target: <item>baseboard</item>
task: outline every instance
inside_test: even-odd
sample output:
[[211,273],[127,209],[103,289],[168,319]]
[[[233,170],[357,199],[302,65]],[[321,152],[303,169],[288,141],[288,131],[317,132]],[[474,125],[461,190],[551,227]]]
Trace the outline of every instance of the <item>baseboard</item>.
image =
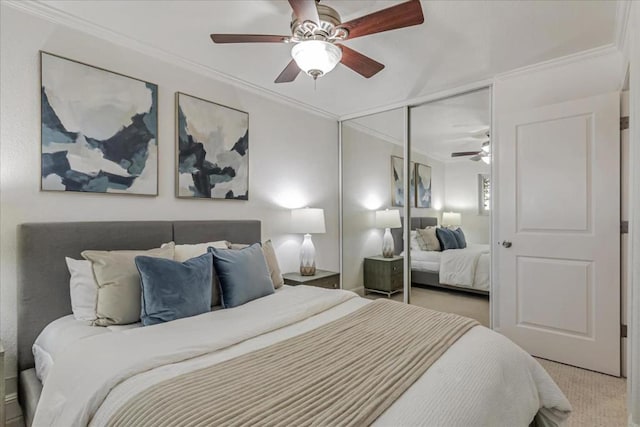
[[5,408],[6,426],[19,426],[23,425],[23,420],[22,411],[18,401],[18,396],[16,392],[5,395]]

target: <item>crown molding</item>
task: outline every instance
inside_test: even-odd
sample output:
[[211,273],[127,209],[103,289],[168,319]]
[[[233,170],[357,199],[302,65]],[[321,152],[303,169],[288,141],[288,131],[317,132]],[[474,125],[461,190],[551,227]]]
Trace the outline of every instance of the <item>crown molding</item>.
[[556,58],[538,63],[526,66],[495,75],[494,80],[505,80],[536,72],[542,71],[548,69],[596,58],[603,56],[619,53],[617,46],[612,43],[595,48]]
[[630,0],[618,0],[616,11],[614,33],[614,45],[628,58],[629,40],[629,21],[630,21],[632,1]]
[[340,121],[344,121],[384,112],[408,106],[415,107],[425,103],[436,101],[457,95],[461,95],[466,93],[491,87],[493,79],[485,79],[458,86],[444,88],[427,94],[397,102],[391,104],[387,104],[365,110],[347,114],[340,116]]
[[349,127],[355,130],[366,134],[370,136],[390,143],[395,145],[402,146],[404,145],[403,141],[392,136],[369,127],[357,122],[351,121],[346,122],[341,122],[342,125]]
[[172,64],[263,97],[329,119],[338,120],[339,116],[330,112],[259,86],[178,55],[169,52],[100,25],[88,21],[71,14],[61,11],[50,5],[37,0],[3,0],[2,5],[34,15],[51,22],[71,28],[98,38],[136,51],[143,54]]

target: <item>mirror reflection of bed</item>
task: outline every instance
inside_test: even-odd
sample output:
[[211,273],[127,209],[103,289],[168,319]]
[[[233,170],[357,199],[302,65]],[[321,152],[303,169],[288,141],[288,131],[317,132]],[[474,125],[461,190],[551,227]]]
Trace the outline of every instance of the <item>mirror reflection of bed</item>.
[[[440,311],[451,312],[474,318],[484,324],[489,326],[490,266],[490,252],[488,242],[473,242],[474,233],[466,233],[466,247],[459,249],[433,250],[423,246],[419,236],[432,232],[438,225],[438,217],[413,217],[411,221],[411,303],[417,305]],[[394,229],[394,242],[397,242],[395,250],[398,255],[403,256],[402,245],[402,229]],[[462,229],[462,224],[446,226],[451,229]]]
[[[403,109],[390,110],[342,122],[343,289],[353,290],[370,298],[390,298],[403,302],[403,217],[397,224],[389,219],[378,221],[385,208],[402,217],[406,201],[410,204],[411,256],[410,303],[428,308],[472,317],[489,327],[490,309],[490,253],[491,107],[490,90],[486,88],[409,107],[409,138],[411,150],[407,163],[404,158],[406,149],[405,114]],[[423,238],[437,241],[445,229],[462,234],[464,242],[460,247],[425,245]],[[388,226],[394,241],[393,258],[384,258],[382,248]],[[405,164],[409,165],[410,189],[406,192],[402,178]]]

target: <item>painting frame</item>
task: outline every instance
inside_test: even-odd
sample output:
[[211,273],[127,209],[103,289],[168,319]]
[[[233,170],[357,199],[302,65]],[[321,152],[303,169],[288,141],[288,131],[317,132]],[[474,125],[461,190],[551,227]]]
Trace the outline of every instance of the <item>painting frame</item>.
[[[391,155],[390,164],[391,168],[390,171],[391,199],[391,207],[403,207],[404,203],[401,201],[406,199],[406,195],[404,191],[403,173],[404,167],[404,158],[402,157]],[[410,207],[415,207],[415,203],[416,199],[415,194],[415,163],[411,161],[409,167],[411,171],[409,175],[410,179],[410,189],[409,191]],[[399,194],[400,191],[402,195]]]
[[[428,165],[420,163],[416,163],[414,169],[415,176],[414,180],[415,190],[415,208],[424,208],[428,209],[432,207],[432,168]],[[425,187],[421,185],[424,181],[428,181],[428,185]],[[420,194],[424,191],[424,195]]]
[[[249,146],[249,113],[244,111],[193,95],[177,91],[175,95],[175,197],[180,199],[203,200],[214,200],[219,201],[226,200],[249,201],[249,187],[250,183],[249,176],[250,159]],[[201,144],[204,155],[202,163],[206,161],[224,171],[225,167],[219,168],[217,163],[212,163],[206,158],[207,153],[204,147],[207,142],[196,142],[192,135],[187,132],[187,124],[190,120],[182,110],[181,105],[182,97],[205,106],[234,114],[239,113],[246,122],[244,134],[228,152],[232,152],[242,139],[245,144],[244,153],[240,153],[242,147],[235,151],[243,157],[240,167],[245,174],[244,179],[245,193],[239,197],[215,197],[211,194],[207,197],[206,192],[215,188],[215,184],[210,187],[212,170],[210,167],[207,182],[208,190],[204,189],[202,179],[198,184],[192,170],[192,180],[194,187],[189,189],[194,194],[184,194],[185,190],[182,184],[188,179],[187,173],[181,173],[181,168],[185,169],[184,156],[188,152],[184,144],[188,142],[183,139],[181,148],[181,132],[183,125],[180,120],[184,120],[184,126],[185,136],[192,139],[197,144]],[[229,182],[235,179],[237,173],[230,178],[232,179],[219,182]],[[195,175],[204,172],[204,170],[197,170]],[[196,187],[200,185],[200,190]]]
[[[154,197],[159,196],[159,166],[158,85],[152,82],[73,59],[47,51],[39,50],[40,126],[40,178],[39,191],[72,194],[78,193]],[[60,118],[60,105],[64,105],[65,93],[53,94],[58,104],[58,112],[49,100],[55,81],[55,60],[74,70],[81,77],[92,74],[87,80],[93,83],[97,76],[111,82],[118,81],[120,87],[125,82],[132,86],[141,83],[145,87],[133,87],[138,95],[149,91],[149,110],[129,117],[130,122],[120,123],[120,127],[107,137],[98,138],[85,128],[68,130]],[[100,104],[100,99],[91,99],[96,104],[84,111],[78,107],[79,103],[76,98],[68,102],[75,108],[66,110],[67,117],[84,112],[85,116],[76,119],[76,125],[89,126],[95,125],[103,133],[115,123],[104,119],[104,114],[97,121],[98,112],[115,110],[123,105],[125,100],[119,100],[115,107],[107,102]],[[80,171],[74,170],[67,151],[62,149],[67,144],[73,144],[73,165],[83,164]],[[97,91],[89,92],[75,88],[75,90],[99,98],[101,94]],[[139,137],[133,149],[128,139],[132,135]],[[131,157],[126,159],[121,150],[126,149]],[[57,176],[61,181],[52,182],[50,175]],[[82,86],[82,77],[75,81],[78,86]],[[64,152],[64,159],[61,163],[59,154]],[[112,91],[106,99],[114,98]],[[97,172],[86,170],[98,167]],[[93,117],[90,113],[93,109],[97,110]],[[68,168],[61,175],[61,167]],[[62,139],[53,140],[52,135]],[[144,191],[145,185],[151,189]],[[71,73],[65,75],[68,80]],[[135,191],[129,190],[135,185]],[[132,102],[128,107],[135,107]],[[141,101],[138,97],[139,109]],[[122,156],[117,162],[118,155]]]

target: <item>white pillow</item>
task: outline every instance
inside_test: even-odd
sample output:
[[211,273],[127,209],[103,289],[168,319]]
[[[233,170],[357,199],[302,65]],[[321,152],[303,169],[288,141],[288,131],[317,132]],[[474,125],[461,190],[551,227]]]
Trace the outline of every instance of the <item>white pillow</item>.
[[[223,240],[224,241],[219,241],[195,244],[189,244],[175,245],[174,260],[180,262],[188,261],[187,260],[207,253],[207,247],[214,247],[220,249],[228,249],[228,242]],[[171,242],[162,245],[161,247],[163,248]]]
[[426,249],[426,245],[424,243],[422,238],[416,230],[411,230],[410,233],[410,250],[415,251],[425,250]]
[[92,263],[86,260],[76,260],[65,256],[66,263],[70,274],[70,290],[71,302],[73,314],[76,320],[88,321],[92,322],[97,320],[96,309],[98,294],[98,285],[93,274]]

